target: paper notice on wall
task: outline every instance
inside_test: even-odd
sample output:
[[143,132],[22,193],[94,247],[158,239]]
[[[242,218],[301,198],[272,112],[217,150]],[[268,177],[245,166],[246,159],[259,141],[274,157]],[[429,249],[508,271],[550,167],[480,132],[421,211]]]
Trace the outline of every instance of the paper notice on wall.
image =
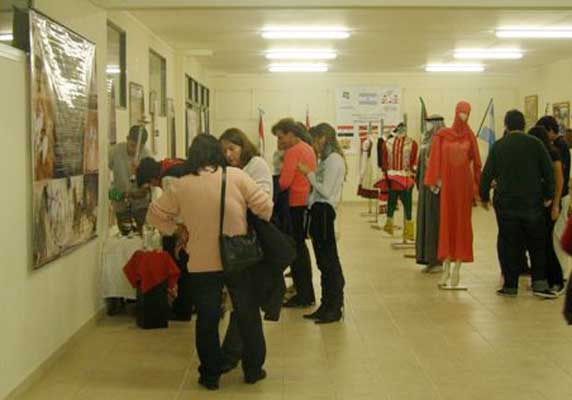
[[360,144],[360,126],[367,126],[370,122],[376,124],[383,119],[385,126],[395,126],[402,121],[401,102],[402,104],[401,92],[401,88],[397,86],[356,86],[354,87],[341,87],[336,89],[336,128],[341,145],[347,153],[356,154],[359,152]]

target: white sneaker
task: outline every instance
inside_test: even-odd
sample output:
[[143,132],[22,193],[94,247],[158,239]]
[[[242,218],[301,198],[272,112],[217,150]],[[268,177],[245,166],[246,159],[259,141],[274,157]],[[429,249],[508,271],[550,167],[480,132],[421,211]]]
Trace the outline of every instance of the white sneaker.
[[551,289],[551,291],[555,293],[558,297],[562,296],[566,291],[566,289],[565,285],[554,285]]
[[431,273],[439,273],[443,271],[443,266],[439,265],[433,266],[431,266],[428,265],[423,268],[422,268],[421,272],[424,273],[430,274]]

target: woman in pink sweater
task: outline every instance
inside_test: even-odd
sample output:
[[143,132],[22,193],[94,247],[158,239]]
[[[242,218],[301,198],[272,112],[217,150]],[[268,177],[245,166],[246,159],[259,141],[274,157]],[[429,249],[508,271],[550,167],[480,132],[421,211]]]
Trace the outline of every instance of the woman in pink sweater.
[[[171,235],[178,231],[188,231],[189,238],[187,249],[189,256],[188,270],[190,274],[192,299],[197,308],[198,314],[196,325],[196,346],[200,361],[199,371],[200,375],[199,383],[210,390],[218,389],[222,363],[222,355],[219,338],[220,313],[224,280],[219,243],[219,227],[222,173],[224,158],[220,145],[214,136],[203,134],[195,138],[189,151],[189,174],[173,183],[160,198],[152,203],[146,221],[158,228],[162,233]],[[230,236],[247,234],[247,209],[261,218],[269,221],[272,211],[272,199],[248,175],[238,168],[227,168],[227,182],[224,225],[223,232]],[[239,315],[241,336],[244,343],[243,366],[246,383],[255,383],[267,375],[262,368],[265,360],[266,351],[260,315],[257,308],[246,306],[256,300],[241,298],[239,303],[235,302],[235,294],[231,289],[230,294],[234,304],[246,305],[235,310]],[[175,223],[178,219],[183,221],[182,226]]]

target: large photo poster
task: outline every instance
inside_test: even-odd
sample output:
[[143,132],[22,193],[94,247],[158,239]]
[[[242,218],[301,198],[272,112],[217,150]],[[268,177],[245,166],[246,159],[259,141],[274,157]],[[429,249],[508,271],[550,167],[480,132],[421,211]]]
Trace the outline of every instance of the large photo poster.
[[402,122],[402,106],[401,89],[397,86],[356,86],[354,87],[340,87],[336,89],[336,127],[339,139],[342,146],[346,152],[356,154],[359,152],[360,144],[360,127],[366,126],[370,123],[377,124],[383,120],[386,127],[393,127]]
[[33,230],[33,268],[38,268],[54,260],[96,236],[98,201],[98,128],[97,85],[95,65],[95,45],[82,37],[32,9],[30,15],[31,58],[31,101],[32,119],[31,123],[33,172]]

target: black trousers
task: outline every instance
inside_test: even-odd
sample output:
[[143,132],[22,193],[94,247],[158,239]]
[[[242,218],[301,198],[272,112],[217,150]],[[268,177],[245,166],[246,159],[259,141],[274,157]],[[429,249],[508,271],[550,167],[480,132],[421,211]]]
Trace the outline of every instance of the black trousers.
[[339,257],[335,235],[334,224],[336,213],[331,205],[324,203],[317,203],[312,207],[311,216],[310,233],[312,237],[312,241],[318,268],[321,274],[321,279],[322,297],[321,302],[326,308],[338,311],[343,307],[345,281]]
[[210,378],[216,378],[221,375],[222,355],[219,334],[219,324],[221,316],[222,292],[224,281],[222,272],[209,272],[205,273],[190,273],[190,280],[191,298],[197,309],[196,331],[196,335],[195,339],[197,352],[200,360],[199,373],[203,376]]
[[499,231],[503,254],[501,260],[501,266],[505,282],[504,287],[517,289],[519,276],[522,268],[522,259],[523,249],[528,250],[531,260],[533,288],[538,289],[546,289],[546,232],[544,212],[543,208],[538,208],[527,210],[516,210],[500,206],[497,208],[498,214]]
[[563,271],[554,249],[553,237],[554,229],[556,221],[553,221],[551,215],[551,208],[547,207],[545,212],[546,236],[545,245],[546,243],[546,272],[548,284],[551,287],[555,285],[564,285],[564,280]]
[[293,232],[292,236],[296,243],[297,257],[291,266],[292,276],[297,294],[297,299],[302,303],[311,303],[315,302],[315,295],[312,283],[312,276],[311,261],[309,251],[305,241],[306,237],[306,225],[305,227],[306,206],[300,207],[291,207],[290,212],[292,223],[292,228]]
[[233,310],[231,314],[229,324],[222,347],[224,357],[231,362],[237,362],[242,359],[242,367],[246,375],[259,373],[264,364],[266,356],[266,347],[259,307],[259,303],[253,285],[253,278],[252,271],[249,271],[239,277],[235,277],[226,281],[227,288],[228,288],[233,306]]
[[[501,267],[501,272],[505,273],[503,272],[508,268],[508,264],[507,256],[508,252],[507,245],[501,235],[499,230],[497,237],[497,255],[499,263]],[[529,268],[528,261],[526,255],[526,248],[522,242],[521,244],[521,249],[519,249],[519,262],[521,273],[529,272]],[[498,227],[500,227],[500,220],[499,215],[500,211],[495,204],[495,213]]]
[[187,265],[189,257],[185,250],[181,250],[179,254],[175,254],[176,250],[177,238],[174,236],[162,236],[162,244],[163,250],[169,253],[179,269],[180,273],[177,285],[178,285],[178,290],[177,297],[173,302],[172,309],[175,319],[180,320],[191,320],[192,316],[192,307],[190,283],[190,275],[188,271]]

